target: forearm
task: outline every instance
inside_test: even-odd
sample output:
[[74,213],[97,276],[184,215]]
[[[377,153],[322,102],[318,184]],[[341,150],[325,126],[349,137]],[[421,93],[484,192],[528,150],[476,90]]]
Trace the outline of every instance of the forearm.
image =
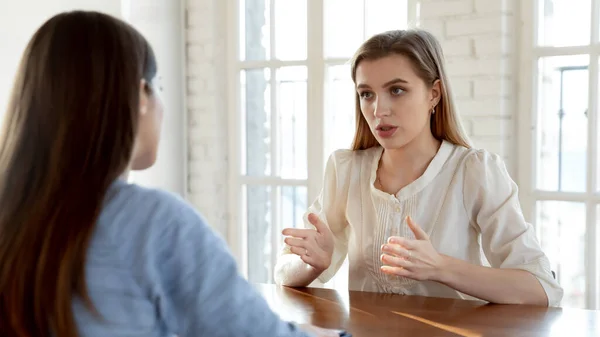
[[305,287],[312,283],[322,272],[303,262],[300,257],[294,254],[285,254],[280,256],[275,267],[274,278],[276,284],[291,287]]
[[479,266],[457,259],[448,256],[444,256],[444,266],[441,272],[435,277],[437,281],[468,295],[493,303],[506,304],[523,304],[548,306],[548,299],[544,289],[540,283],[534,275],[524,270],[494,268]]

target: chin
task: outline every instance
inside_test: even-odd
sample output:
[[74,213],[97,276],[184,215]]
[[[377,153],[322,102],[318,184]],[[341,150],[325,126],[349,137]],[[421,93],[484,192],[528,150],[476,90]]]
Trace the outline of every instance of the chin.
[[131,169],[134,170],[138,171],[145,170],[151,167],[155,164],[156,160],[156,153],[152,152],[154,153],[147,153],[134,159],[132,163]]
[[385,149],[389,150],[398,149],[402,148],[408,144],[409,142],[404,139],[396,137],[392,137],[394,138],[377,138],[378,141],[381,146]]

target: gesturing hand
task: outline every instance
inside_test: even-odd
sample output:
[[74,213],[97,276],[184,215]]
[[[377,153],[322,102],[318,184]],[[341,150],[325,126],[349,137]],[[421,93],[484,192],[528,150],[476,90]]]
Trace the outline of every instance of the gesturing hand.
[[308,218],[309,222],[317,229],[309,229],[287,228],[282,231],[283,235],[290,236],[285,238],[285,243],[289,245],[292,253],[299,255],[302,260],[320,272],[324,271],[330,266],[334,248],[333,234],[327,225],[319,219],[319,217],[313,213],[309,213]]
[[414,240],[393,236],[388,239],[388,243],[382,246],[382,251],[381,260],[384,264],[380,269],[385,273],[393,275],[401,276],[417,280],[436,280],[440,273],[443,259],[442,255],[438,253],[432,245],[427,234],[409,217],[406,217],[407,223],[414,234],[416,239]]

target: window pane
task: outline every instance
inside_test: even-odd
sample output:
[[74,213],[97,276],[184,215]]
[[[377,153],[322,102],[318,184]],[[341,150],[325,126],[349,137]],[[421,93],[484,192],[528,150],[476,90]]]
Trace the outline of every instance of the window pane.
[[558,281],[564,289],[563,307],[586,308],[586,275],[585,271],[586,215],[585,204],[581,203],[556,201],[537,201],[537,231],[543,251],[548,255],[552,269],[555,273]]
[[538,35],[538,44],[545,46],[558,46],[581,45],[586,45],[590,43],[591,0],[579,0],[575,1],[569,0],[538,0],[538,16],[539,20]]
[[351,145],[355,129],[355,94],[354,85],[350,76],[350,65],[336,65],[334,66],[328,66],[326,70],[326,89],[325,102],[326,106],[325,123],[325,149],[324,153],[327,158],[333,151],[339,149],[348,149]]
[[541,59],[539,63],[538,129],[537,168],[537,188],[544,190],[578,192],[586,191],[587,143],[588,68],[588,56],[577,55],[573,56],[547,57]]
[[259,176],[270,175],[271,171],[270,138],[271,119],[270,94],[270,73],[269,69],[255,69],[251,70],[246,70],[241,72],[241,102],[242,116],[245,127],[245,138],[243,138],[244,143],[241,148],[245,149],[244,157],[241,161],[243,166],[242,173],[251,176]]
[[271,283],[272,277],[272,266],[271,231],[271,214],[272,208],[270,200],[270,194],[271,188],[268,186],[247,186],[245,189],[245,197],[247,208],[248,253],[248,278],[250,282],[265,283]]
[[365,34],[368,37],[388,30],[407,29],[407,11],[408,9],[407,0],[366,0],[365,13],[366,20],[365,21]]
[[279,161],[278,165],[279,173],[282,178],[301,179],[307,179],[307,82],[307,70],[305,66],[295,66],[291,67],[284,67],[277,70],[278,114],[278,153]]
[[307,49],[307,4],[306,0],[275,0],[275,58],[282,60],[301,60],[306,59]]
[[324,35],[324,48],[326,58],[348,58],[352,56],[364,39],[364,0],[324,0]]
[[280,214],[281,218],[279,222],[281,225],[281,229],[289,227],[303,227],[303,216],[308,207],[307,202],[307,186],[282,186],[280,189],[280,202],[281,212]]
[[264,60],[269,59],[270,51],[270,24],[269,20],[270,16],[269,12],[270,4],[270,0],[240,0],[239,4],[240,12],[240,60]]

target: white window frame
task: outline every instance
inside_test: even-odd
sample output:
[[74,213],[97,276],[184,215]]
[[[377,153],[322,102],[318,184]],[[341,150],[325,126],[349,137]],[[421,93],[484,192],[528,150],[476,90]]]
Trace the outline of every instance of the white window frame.
[[[520,72],[518,89],[519,95],[519,112],[517,116],[518,158],[518,167],[517,178],[519,183],[521,205],[526,219],[536,227],[536,201],[554,201],[581,202],[586,206],[586,280],[587,289],[586,306],[589,309],[599,309],[600,273],[598,254],[600,250],[597,246],[600,241],[597,219],[597,207],[600,203],[600,195],[597,191],[598,111],[600,36],[600,0],[592,0],[591,25],[591,45],[567,47],[557,47],[537,46],[539,21],[538,16],[538,0],[520,2],[521,26],[519,68]],[[586,193],[543,191],[536,188],[537,154],[538,62],[539,57],[571,55],[581,55],[589,55],[589,70],[587,169]]]
[[[323,47],[324,43],[324,0],[307,0],[307,16],[310,20],[307,33],[307,59],[300,61],[285,61],[272,59],[264,61],[239,61],[239,0],[227,0],[227,89],[229,144],[229,178],[228,183],[229,207],[227,240],[243,275],[248,278],[247,229],[244,225],[243,217],[246,212],[240,187],[248,183],[276,186],[307,186],[308,206],[318,196],[322,185],[325,161],[328,154],[324,153],[324,124],[325,94],[326,66],[347,64],[348,58],[325,58]],[[312,131],[307,139],[307,180],[283,179],[276,177],[248,177],[240,175],[241,159],[246,149],[241,147],[242,124],[239,117],[241,105],[240,97],[239,71],[243,69],[264,67],[269,68],[299,65],[307,66],[308,75],[307,88],[307,127]],[[416,27],[418,0],[408,0],[408,27]],[[276,247],[282,238],[278,231],[272,230],[272,247]],[[279,210],[275,198],[271,197],[273,219],[277,219]],[[274,45],[274,25],[270,25],[270,46]],[[273,1],[271,1],[271,18],[270,23],[274,21]],[[271,91],[275,86],[275,77],[271,74]],[[271,165],[275,165],[277,158],[271,158]],[[271,125],[276,128],[276,121],[272,120]],[[277,129],[270,132],[274,136]],[[272,95],[271,99],[274,100],[276,95]]]

